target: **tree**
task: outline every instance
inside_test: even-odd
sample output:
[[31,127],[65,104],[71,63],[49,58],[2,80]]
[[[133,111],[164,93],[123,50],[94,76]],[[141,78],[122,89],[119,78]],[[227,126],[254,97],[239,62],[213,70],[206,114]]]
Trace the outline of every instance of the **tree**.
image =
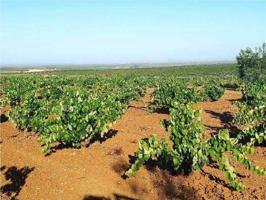
[[265,78],[266,66],[266,43],[265,43],[261,46],[263,47],[256,48],[253,50],[250,48],[246,48],[245,50],[241,50],[238,56],[237,57],[237,62],[239,66],[239,75],[241,79],[252,80],[258,79]]

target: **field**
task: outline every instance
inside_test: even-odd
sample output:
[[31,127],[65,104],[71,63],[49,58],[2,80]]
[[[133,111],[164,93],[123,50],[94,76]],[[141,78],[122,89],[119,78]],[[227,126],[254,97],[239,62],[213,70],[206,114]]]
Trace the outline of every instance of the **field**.
[[266,199],[266,150],[265,146],[266,140],[265,122],[266,110],[266,81],[246,82],[239,79],[237,65],[214,65],[135,69],[67,70],[28,74],[1,74],[1,142],[1,199],[71,199],[96,200],[173,199]]

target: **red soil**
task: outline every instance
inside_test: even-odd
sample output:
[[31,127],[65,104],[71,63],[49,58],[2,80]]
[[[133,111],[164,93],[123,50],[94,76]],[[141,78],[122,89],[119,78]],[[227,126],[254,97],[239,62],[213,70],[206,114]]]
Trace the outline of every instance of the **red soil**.
[[[18,131],[10,121],[0,123],[1,133],[1,187],[3,199],[15,198],[24,200],[49,199],[78,199],[82,200],[103,199],[182,199],[266,199],[266,177],[260,176],[250,172],[239,165],[235,165],[241,180],[248,188],[243,192],[232,191],[228,182],[221,171],[213,167],[204,167],[203,172],[195,172],[186,177],[182,175],[173,176],[166,170],[162,170],[155,167],[144,167],[133,177],[124,180],[121,176],[129,166],[129,155],[133,155],[137,149],[139,140],[148,136],[152,133],[156,133],[160,137],[166,137],[170,136],[159,123],[161,119],[167,119],[169,115],[156,113],[148,114],[145,107],[150,100],[151,89],[140,102],[133,102],[121,119],[114,125],[110,138],[101,143],[96,141],[87,148],[75,149],[60,149],[48,156],[44,156],[41,152],[41,147],[35,134]],[[218,129],[226,127],[234,131],[235,127],[231,126],[227,121],[236,110],[231,104],[230,100],[241,98],[239,92],[226,90],[225,95],[218,102],[206,102],[198,103],[197,106],[203,109],[202,122],[206,128],[206,133],[215,133]],[[250,157],[255,163],[262,167],[266,168],[265,156],[266,149],[258,146],[256,154]]]

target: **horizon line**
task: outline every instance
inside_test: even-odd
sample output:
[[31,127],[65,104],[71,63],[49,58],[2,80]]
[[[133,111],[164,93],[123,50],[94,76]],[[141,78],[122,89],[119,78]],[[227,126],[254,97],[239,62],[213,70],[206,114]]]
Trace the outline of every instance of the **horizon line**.
[[100,67],[101,66],[129,66],[131,65],[142,66],[140,65],[145,66],[157,65],[155,66],[164,65],[187,65],[194,64],[192,65],[203,64],[235,64],[236,62],[236,60],[229,59],[227,60],[209,60],[201,61],[203,60],[195,61],[188,61],[160,62],[137,62],[117,63],[45,63],[41,64],[41,63],[15,64],[0,64],[0,68],[13,67],[35,67],[62,66],[92,66],[90,67],[96,66]]

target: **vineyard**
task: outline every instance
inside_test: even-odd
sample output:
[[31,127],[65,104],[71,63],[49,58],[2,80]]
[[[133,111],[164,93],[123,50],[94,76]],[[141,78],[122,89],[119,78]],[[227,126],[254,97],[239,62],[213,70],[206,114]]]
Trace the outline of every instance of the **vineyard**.
[[[162,199],[266,199],[266,167],[265,163],[266,148],[266,81],[264,77],[252,81],[238,77],[236,65],[226,65],[222,66],[199,66],[151,69],[66,71],[30,75],[24,74],[11,75],[5,74],[1,78],[1,152],[3,152],[1,164],[1,197],[10,199]],[[13,172],[18,179],[12,177]]]

